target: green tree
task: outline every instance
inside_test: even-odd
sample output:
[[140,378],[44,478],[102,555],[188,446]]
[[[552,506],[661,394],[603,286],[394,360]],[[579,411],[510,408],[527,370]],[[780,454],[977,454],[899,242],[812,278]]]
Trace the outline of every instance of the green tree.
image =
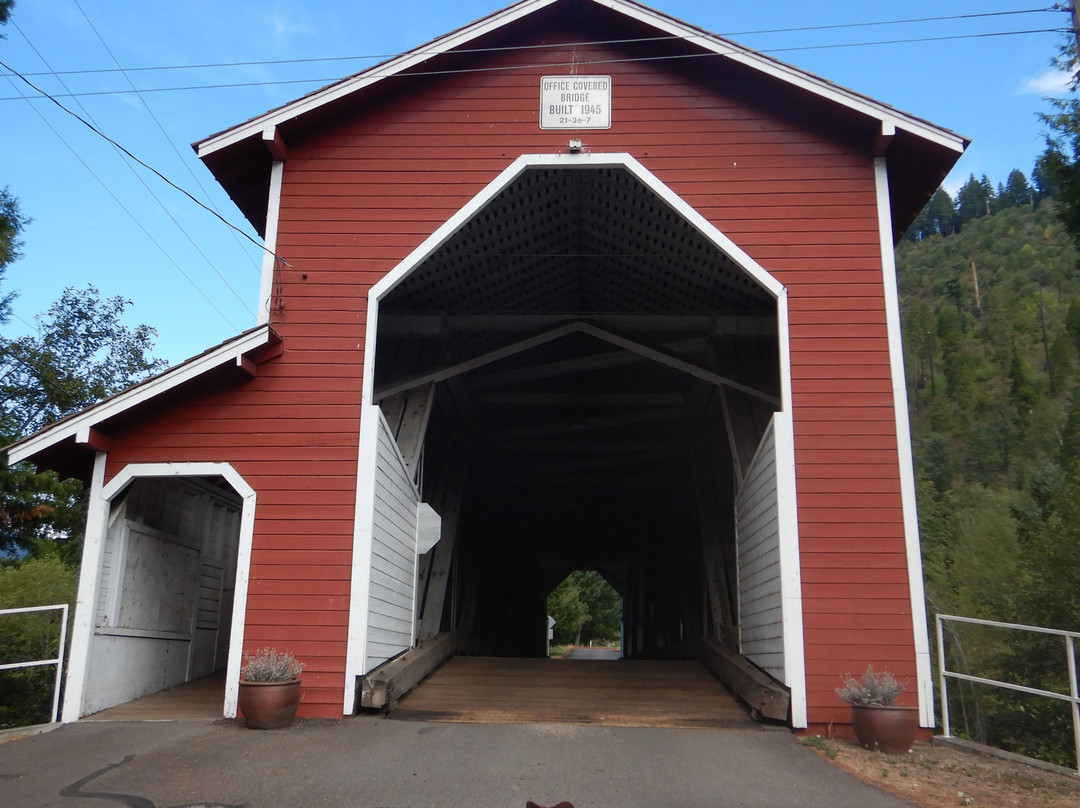
[[1032,202],[1032,190],[1023,172],[1015,168],[1009,175],[1005,185],[999,185],[999,191],[997,196],[998,208],[1002,209],[1010,207],[1021,207],[1026,205],[1030,206]]
[[1052,107],[1052,112],[1041,117],[1048,128],[1047,150],[1042,159],[1044,172],[1055,186],[1058,214],[1078,246],[1080,246],[1080,99],[1076,96],[1080,87],[1080,57],[1075,39],[1070,36],[1054,62],[1058,67],[1073,74],[1070,97],[1047,99]]
[[588,611],[588,618],[582,628],[582,641],[588,643],[593,641],[610,642],[618,640],[621,635],[622,613],[622,601],[620,596],[599,572],[589,570],[573,573],[577,577],[582,599]]
[[131,301],[119,296],[103,299],[96,288],[89,286],[84,289],[67,288],[47,312],[37,318],[39,334],[0,342],[0,357],[4,374],[0,381],[0,403],[3,413],[3,432],[9,435],[25,435],[119,392],[165,367],[166,362],[151,357],[155,330],[144,324],[131,328],[120,322]]
[[993,188],[988,178],[984,175],[981,180],[976,180],[973,173],[959,191],[956,200],[957,222],[958,228],[961,228],[969,222],[987,215],[991,212],[994,196]]
[[1057,195],[1059,189],[1056,179],[1058,168],[1054,163],[1058,160],[1057,155],[1048,150],[1037,158],[1032,174],[1032,183],[1037,203]]
[[619,639],[621,634],[622,604],[620,596],[598,572],[591,570],[579,570],[573,572],[551,592],[548,598],[548,614],[556,620],[553,637],[558,644],[580,644],[595,641],[611,642]]
[[1063,331],[1056,337],[1051,344],[1047,370],[1049,377],[1052,391],[1067,390],[1071,384],[1075,373],[1076,357],[1076,347]]
[[953,234],[956,230],[956,213],[955,204],[948,192],[943,188],[939,187],[904,236],[909,240],[918,241],[935,235],[944,236]]
[[[119,392],[162,369],[166,363],[151,357],[153,330],[143,324],[131,329],[120,321],[131,301],[118,297],[102,300],[95,287],[78,290],[69,288],[38,322],[39,334],[12,339],[0,339],[0,439],[5,445],[50,423]],[[57,538],[79,535],[83,524],[81,486],[76,480],[62,480],[53,472],[39,474],[29,465],[9,467],[5,461],[0,471],[0,551],[9,556],[38,553]],[[78,541],[64,544],[64,558],[77,559]]]
[[574,573],[565,579],[549,594],[547,604],[548,613],[556,622],[553,630],[554,642],[561,645],[580,643],[580,632],[588,616],[588,610],[581,598],[581,592]]
[[[5,188],[0,191],[0,284],[4,279],[8,266],[20,257],[21,242],[19,237],[27,221],[20,213],[17,199]],[[0,295],[0,324],[5,324],[10,320],[11,303],[15,296],[13,292]]]

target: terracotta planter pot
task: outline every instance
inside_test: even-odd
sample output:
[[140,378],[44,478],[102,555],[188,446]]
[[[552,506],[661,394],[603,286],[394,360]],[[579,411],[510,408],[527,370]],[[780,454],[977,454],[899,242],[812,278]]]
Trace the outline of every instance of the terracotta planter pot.
[[243,680],[239,682],[238,705],[248,727],[256,729],[277,729],[289,726],[293,720],[301,697],[301,680],[297,678],[286,682],[251,682]]
[[913,706],[887,705],[858,705],[852,704],[852,720],[855,733],[860,745],[868,749],[888,754],[904,754],[910,749],[914,741],[918,725],[918,708]]

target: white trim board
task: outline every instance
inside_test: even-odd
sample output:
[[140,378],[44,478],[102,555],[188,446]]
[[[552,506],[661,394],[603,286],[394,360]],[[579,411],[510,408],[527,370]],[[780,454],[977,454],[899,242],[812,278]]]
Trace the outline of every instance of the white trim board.
[[236,716],[243,643],[256,503],[256,492],[230,464],[209,462],[128,464],[107,484],[103,483],[107,453],[98,452],[96,458],[90,497],[65,694],[62,721],[69,722],[80,719],[86,689],[97,602],[101,556],[108,527],[110,504],[136,479],[146,478],[222,476],[242,499],[240,530],[237,553],[237,564],[223,715],[228,719]]
[[70,416],[39,432],[13,444],[8,448],[10,464],[30,459],[36,454],[64,440],[77,437],[107,420],[154,398],[218,367],[234,362],[238,364],[247,353],[271,343],[276,336],[267,324],[247,332],[223,344],[74,415]]
[[353,575],[344,710],[347,716],[355,707],[357,677],[362,676],[367,642],[367,602],[369,586],[371,543],[371,521],[376,456],[375,447],[381,410],[373,401],[380,301],[526,170],[538,167],[590,168],[609,167],[624,168],[686,220],[776,299],[782,412],[776,413],[778,484],[783,490],[779,517],[782,540],[781,555],[787,685],[791,688],[794,727],[806,727],[807,699],[802,621],[801,580],[795,476],[794,443],[791,424],[792,395],[787,289],[723,233],[629,154],[532,154],[519,157],[369,290],[365,350],[356,512],[354,536]]
[[900,485],[913,627],[918,696],[921,727],[934,727],[934,695],[917,506],[916,487],[912,449],[895,260],[892,235],[888,172],[885,157],[875,158],[875,173],[887,332],[889,349],[895,424],[896,424]]

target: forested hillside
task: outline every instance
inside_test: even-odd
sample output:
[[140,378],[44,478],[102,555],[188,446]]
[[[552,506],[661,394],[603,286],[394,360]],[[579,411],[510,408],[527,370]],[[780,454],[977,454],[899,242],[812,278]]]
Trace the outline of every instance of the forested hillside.
[[[1018,170],[995,191],[987,179],[971,179],[954,201],[941,190],[897,250],[898,271],[928,605],[929,611],[1080,631],[1080,255],[1057,213],[1053,196],[1031,188]],[[964,702],[954,701],[953,717],[960,731],[977,739],[1068,764],[1073,760],[1069,707],[967,687]],[[970,629],[954,639],[964,655],[949,665],[967,666],[972,674],[1068,690],[1064,643],[1058,638],[1034,641],[1009,632]]]

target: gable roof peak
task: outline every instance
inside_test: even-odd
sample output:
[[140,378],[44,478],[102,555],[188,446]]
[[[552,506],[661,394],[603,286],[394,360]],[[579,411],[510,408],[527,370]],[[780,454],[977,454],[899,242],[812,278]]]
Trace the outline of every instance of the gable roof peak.
[[881,122],[883,129],[896,128],[907,130],[919,137],[961,154],[968,141],[959,135],[795,67],[690,24],[634,0],[520,0],[513,4],[411,50],[359,72],[193,144],[199,158],[205,158],[248,138],[261,137],[266,130],[298,119],[358,91],[402,73],[434,57],[465,48],[476,40],[555,5],[591,5],[603,7],[651,27],[667,36],[682,39],[719,56],[727,58]]

